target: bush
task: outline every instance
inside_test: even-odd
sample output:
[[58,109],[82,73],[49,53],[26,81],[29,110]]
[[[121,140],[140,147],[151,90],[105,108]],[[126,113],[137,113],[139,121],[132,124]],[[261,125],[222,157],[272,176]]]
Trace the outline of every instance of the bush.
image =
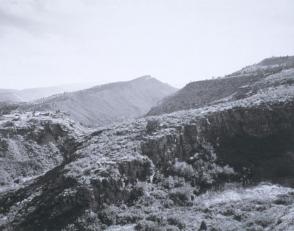
[[173,166],[172,170],[175,175],[183,177],[187,179],[191,179],[194,175],[194,173],[195,171],[191,165],[185,162],[182,162],[176,161],[174,165]]
[[148,120],[147,123],[146,128],[146,132],[149,134],[151,134],[157,130],[158,130],[158,129],[160,126],[160,122],[158,120],[154,119],[150,120]]
[[169,197],[176,205],[181,206],[190,206],[191,204],[191,193],[189,189],[182,187],[184,188],[178,188],[174,190],[169,193]]
[[185,179],[182,177],[174,176],[170,176],[168,177],[163,180],[162,181],[162,186],[167,189],[170,189],[184,186],[185,184]]
[[146,220],[143,220],[139,222],[138,223],[135,227],[135,230],[140,231],[159,231],[161,230],[155,222]]
[[3,152],[8,151],[8,144],[6,140],[0,138],[0,152]]
[[169,217],[167,220],[169,225],[172,225],[178,227],[180,230],[185,229],[186,225],[181,221],[180,220],[179,218],[175,217]]

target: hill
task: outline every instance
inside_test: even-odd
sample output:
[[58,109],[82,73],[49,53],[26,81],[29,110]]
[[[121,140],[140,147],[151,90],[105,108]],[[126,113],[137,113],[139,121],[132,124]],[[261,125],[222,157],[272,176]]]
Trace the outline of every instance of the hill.
[[111,83],[75,92],[61,94],[36,101],[33,105],[29,106],[28,110],[44,110],[61,111],[66,113],[73,119],[87,126],[97,126],[109,123],[121,121],[142,116],[153,106],[159,101],[165,97],[175,92],[174,88],[149,76],[145,76],[130,81]]
[[182,110],[197,108],[222,102],[245,98],[256,94],[261,91],[266,90],[277,85],[286,84],[293,80],[294,64],[294,56],[288,56],[286,57],[278,57],[268,58],[260,62],[260,63],[248,66],[234,73],[221,78],[200,81],[192,82],[188,84],[173,95],[170,96],[165,99],[158,105],[157,105],[150,110],[147,115],[157,115]]

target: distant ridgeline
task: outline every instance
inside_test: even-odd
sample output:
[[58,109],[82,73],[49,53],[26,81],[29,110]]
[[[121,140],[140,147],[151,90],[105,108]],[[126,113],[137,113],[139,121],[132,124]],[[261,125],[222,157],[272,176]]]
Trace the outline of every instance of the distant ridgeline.
[[93,87],[88,89],[72,92],[68,92],[47,97],[23,104],[19,109],[25,111],[60,111],[68,114],[71,118],[85,126],[96,127],[107,124],[135,118],[142,116],[148,112],[152,106],[156,105],[160,100],[176,91],[176,89],[149,76],[144,76],[130,81],[112,83]]
[[151,109],[146,115],[157,115],[165,113],[170,113],[176,111],[202,107],[219,103],[232,101],[249,97],[262,91],[266,91],[271,88],[282,85],[292,84],[294,80],[293,81],[294,56],[288,56],[286,57],[279,57],[269,58],[262,61],[260,63],[248,66],[236,72],[221,78],[192,82],[188,84],[182,89],[162,100],[162,102]]

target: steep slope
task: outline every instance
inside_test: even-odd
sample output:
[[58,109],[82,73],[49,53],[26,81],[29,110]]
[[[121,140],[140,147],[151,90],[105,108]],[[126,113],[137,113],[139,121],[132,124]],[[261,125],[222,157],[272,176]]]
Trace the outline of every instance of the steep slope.
[[38,101],[34,106],[29,108],[30,111],[33,107],[34,110],[57,110],[65,112],[70,115],[70,117],[84,125],[89,126],[97,126],[109,123],[137,117],[144,115],[148,110],[160,100],[175,91],[175,89],[149,76],[145,76],[131,81],[114,83],[104,85],[95,87],[85,90],[59,95]]
[[[293,81],[294,65],[294,56],[288,56],[286,57],[280,57],[268,58],[257,64],[243,68],[243,69],[223,78],[200,81],[190,83],[173,95],[164,99],[161,103],[150,110],[147,115],[157,115],[165,113],[170,113],[176,111],[202,107],[206,105],[211,105],[226,101],[231,101],[242,98],[245,98],[257,93],[259,91],[266,90],[271,87],[276,85],[287,84],[288,81]],[[281,76],[285,75],[289,76],[289,80],[286,78],[282,78],[283,82],[279,83],[279,79],[274,76],[277,75]],[[269,80],[274,79],[275,83]]]
[[13,113],[0,116],[0,185],[2,190],[13,185],[16,186],[26,180],[41,174],[57,166],[71,158],[71,154],[75,149],[78,144],[78,139],[84,132],[71,121],[61,114],[52,116],[50,113],[36,113],[38,114],[30,113],[21,114],[17,113]]
[[[144,118],[128,123],[117,124],[92,131],[82,137],[82,143],[71,153],[72,158],[20,189],[0,194],[0,228],[7,230],[63,230],[67,231],[80,230],[293,230],[294,198],[293,182],[294,176],[293,166],[294,162],[294,84],[282,84],[257,93],[245,98],[210,106],[153,117]],[[272,182],[265,184],[258,184],[262,181]],[[272,183],[279,183],[285,186],[272,185]],[[276,76],[280,83],[281,77]]]

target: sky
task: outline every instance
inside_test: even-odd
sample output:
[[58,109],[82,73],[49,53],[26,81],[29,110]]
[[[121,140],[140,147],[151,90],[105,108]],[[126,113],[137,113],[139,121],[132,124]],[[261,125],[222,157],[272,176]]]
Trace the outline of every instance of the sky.
[[77,83],[103,83],[128,80],[145,75],[150,75],[162,81],[177,87],[182,87],[189,82],[229,74],[247,65],[256,63],[267,57],[290,55],[294,55],[294,0],[129,0],[0,0],[0,88],[11,88],[16,89],[62,85]]

